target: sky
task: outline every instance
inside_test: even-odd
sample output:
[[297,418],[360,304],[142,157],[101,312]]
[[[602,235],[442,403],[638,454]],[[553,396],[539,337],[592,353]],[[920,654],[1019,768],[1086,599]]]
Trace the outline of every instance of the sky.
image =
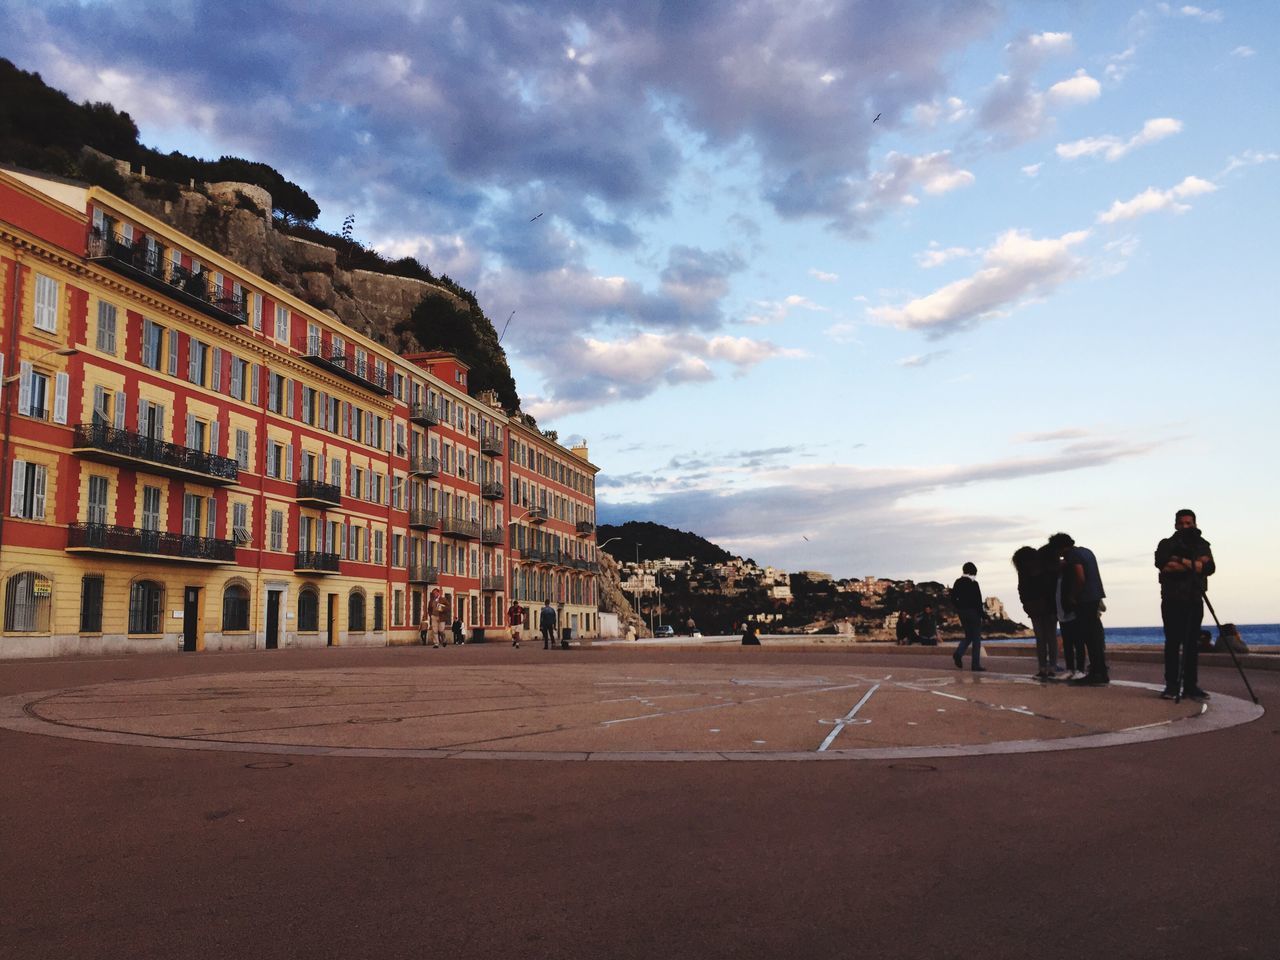
[[731,2],[435,2],[0,0],[0,53],[78,100],[105,100],[133,115],[148,146],[265,161],[312,193],[332,231],[351,213],[357,238],[390,256],[412,255],[471,289],[499,329],[526,411],[566,442],[586,438],[598,475],[598,521],[651,520],[698,533],[734,552],[783,569],[951,582],[972,559],[984,590],[1019,612],[1010,554],[1061,529],[1096,552],[1108,595],[1108,625],[1158,624],[1159,602],[1152,552],[1182,506],[1194,508],[1219,564],[1210,593],[1224,622],[1280,622],[1270,551],[1280,540],[1276,499],[1280,182],[1280,6],[1266,0],[1212,4],[965,0],[735,0]]

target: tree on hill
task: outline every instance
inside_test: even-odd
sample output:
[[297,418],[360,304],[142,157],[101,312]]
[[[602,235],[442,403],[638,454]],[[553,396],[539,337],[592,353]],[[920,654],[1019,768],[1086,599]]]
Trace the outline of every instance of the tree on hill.
[[619,539],[603,548],[621,562],[635,561],[637,554],[642,561],[663,558],[690,558],[705,563],[720,563],[733,558],[729,552],[692,532],[683,531],[649,521],[629,521],[620,525],[600,524],[597,529],[597,542],[604,543],[614,537]]

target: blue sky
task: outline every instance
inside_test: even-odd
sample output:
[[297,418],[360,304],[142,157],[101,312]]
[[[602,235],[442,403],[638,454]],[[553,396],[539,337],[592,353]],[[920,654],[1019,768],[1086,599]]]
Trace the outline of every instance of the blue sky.
[[1213,589],[1220,615],[1241,622],[1280,621],[1269,551],[1280,539],[1276,502],[1277,306],[1280,9],[1271,3],[929,2],[538,3],[137,3],[0,1],[0,53],[78,99],[108,100],[133,115],[147,144],[209,156],[231,153],[272,164],[313,193],[331,230],[354,212],[358,237],[392,255],[412,254],[471,288],[499,327],[515,311],[504,342],[526,409],[565,438],[586,437],[600,474],[600,520],[650,519],[692,530],[757,561],[793,569],[948,581],[972,558],[985,589],[1017,608],[1009,554],[1062,529],[1099,554],[1115,626],[1159,621],[1152,551],[1180,506],[1194,507],[1220,561]]

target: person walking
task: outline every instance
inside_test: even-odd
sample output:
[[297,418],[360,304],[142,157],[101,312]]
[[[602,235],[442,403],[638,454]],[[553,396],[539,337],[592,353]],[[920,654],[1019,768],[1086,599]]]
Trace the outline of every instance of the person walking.
[[460,617],[455,616],[451,627],[454,645],[464,645],[464,626]]
[[513,600],[506,613],[513,648],[520,648],[521,634],[525,618],[524,610],[517,601]]
[[432,640],[431,646],[438,648],[444,644],[444,628],[447,606],[443,599],[442,591],[438,588],[431,590],[427,605],[427,611],[428,631]]
[[1198,529],[1195,512],[1184,508],[1176,512],[1174,534],[1160,541],[1155,551],[1155,560],[1161,592],[1161,611],[1164,635],[1164,688],[1160,697],[1174,700],[1180,695],[1199,701],[1207,700],[1209,695],[1198,686],[1198,643],[1204,611],[1204,597],[1208,578],[1216,569],[1209,544]]
[[1028,546],[1021,547],[1013,554],[1012,561],[1018,576],[1017,588],[1023,609],[1031,621],[1036,643],[1038,666],[1037,679],[1048,680],[1059,673],[1058,656],[1056,593],[1060,561],[1048,544],[1038,549]]
[[971,670],[984,673],[985,669],[980,662],[982,607],[982,597],[980,587],[976,579],[977,570],[976,565],[967,561],[962,568],[962,576],[956,580],[951,590],[951,598],[964,631],[964,636],[953,655],[953,660],[957,668],[963,668],[963,657],[966,650],[972,647],[971,662]]
[[1088,670],[1084,676],[1073,676],[1070,682],[1077,685],[1104,686],[1109,683],[1109,673],[1105,656],[1105,634],[1100,615],[1105,609],[1105,593],[1095,555],[1090,549],[1079,546],[1067,533],[1056,533],[1048,542],[1063,563],[1059,592],[1064,637],[1073,637],[1077,651],[1082,644],[1088,656]]
[[540,611],[539,624],[544,644],[544,649],[550,649],[555,643],[557,620],[556,610],[552,605],[549,597]]

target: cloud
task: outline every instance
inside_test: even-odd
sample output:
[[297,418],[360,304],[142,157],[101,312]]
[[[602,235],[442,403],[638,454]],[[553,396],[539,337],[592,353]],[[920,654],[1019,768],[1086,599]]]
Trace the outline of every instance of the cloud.
[[822,283],[833,283],[839,280],[838,274],[821,271],[815,268],[810,268],[807,273]]
[[935,267],[954,259],[971,257],[980,254],[982,251],[958,246],[943,248],[935,242],[931,242],[928,249],[916,255],[916,261],[923,268],[927,269]]
[[972,116],[973,111],[961,98],[950,96],[943,100],[934,100],[928,103],[917,104],[912,110],[912,120],[918,126],[925,128],[932,128],[944,121],[949,124],[957,123]]
[[1135,67],[1134,60],[1137,50],[1136,46],[1131,44],[1123,51],[1110,57],[1104,69],[1104,75],[1109,82],[1118,84],[1124,80]]
[[781,301],[757,301],[753,304],[754,312],[748,314],[743,322],[752,325],[776,324],[785,321],[795,309],[802,309],[814,312],[829,312],[828,308],[824,307],[801,295],[789,295]]
[[1224,15],[1221,10],[1205,10],[1197,6],[1191,5],[1172,6],[1163,2],[1156,5],[1157,10],[1167,16],[1190,18],[1206,23],[1218,23],[1223,21]]
[[1048,99],[1057,103],[1070,104],[1086,103],[1101,97],[1101,85],[1083,69],[1079,69],[1073,77],[1053,84],[1047,92]]
[[1227,165],[1220,176],[1230,173],[1237,169],[1280,160],[1280,153],[1274,152],[1266,152],[1250,149],[1239,155],[1234,155],[1229,158]]
[[1181,214],[1190,209],[1190,205],[1180,202],[1188,198],[1216,191],[1217,187],[1213,183],[1194,176],[1189,176],[1168,191],[1149,188],[1127,201],[1115,201],[1109,209],[1097,217],[1098,222],[1109,224],[1140,217],[1151,213],[1166,210]]
[[1021,442],[1035,443],[1052,442],[1063,440],[1080,440],[1089,436],[1089,432],[1081,428],[1064,428],[1058,430],[1019,435],[1015,439]]
[[1021,172],[1026,176],[1032,178],[1036,177],[1044,164],[1042,162],[1021,167]]
[[1183,125],[1178,119],[1164,117],[1150,119],[1145,122],[1141,131],[1126,140],[1110,135],[1088,138],[1056,145],[1055,152],[1061,159],[1070,160],[1100,155],[1110,162],[1118,160],[1136,148],[1150,144],[1181,132]]
[[908,356],[898,360],[897,365],[910,368],[917,368],[926,366],[948,355],[951,352],[943,350]]
[[1011,311],[1025,301],[1044,296],[1084,271],[1087,262],[1074,251],[1090,234],[1087,230],[1070,232],[1056,238],[1035,239],[1023,230],[1008,230],[983,254],[983,267],[970,276],[946,285],[931,293],[902,305],[870,308],[867,313],[875,320],[903,329],[923,331],[932,338],[942,337],[972,326],[990,317]]
[[1246,45],[1239,45],[1231,51],[1231,56],[1239,58],[1249,58],[1254,56],[1257,52],[1253,48]]

